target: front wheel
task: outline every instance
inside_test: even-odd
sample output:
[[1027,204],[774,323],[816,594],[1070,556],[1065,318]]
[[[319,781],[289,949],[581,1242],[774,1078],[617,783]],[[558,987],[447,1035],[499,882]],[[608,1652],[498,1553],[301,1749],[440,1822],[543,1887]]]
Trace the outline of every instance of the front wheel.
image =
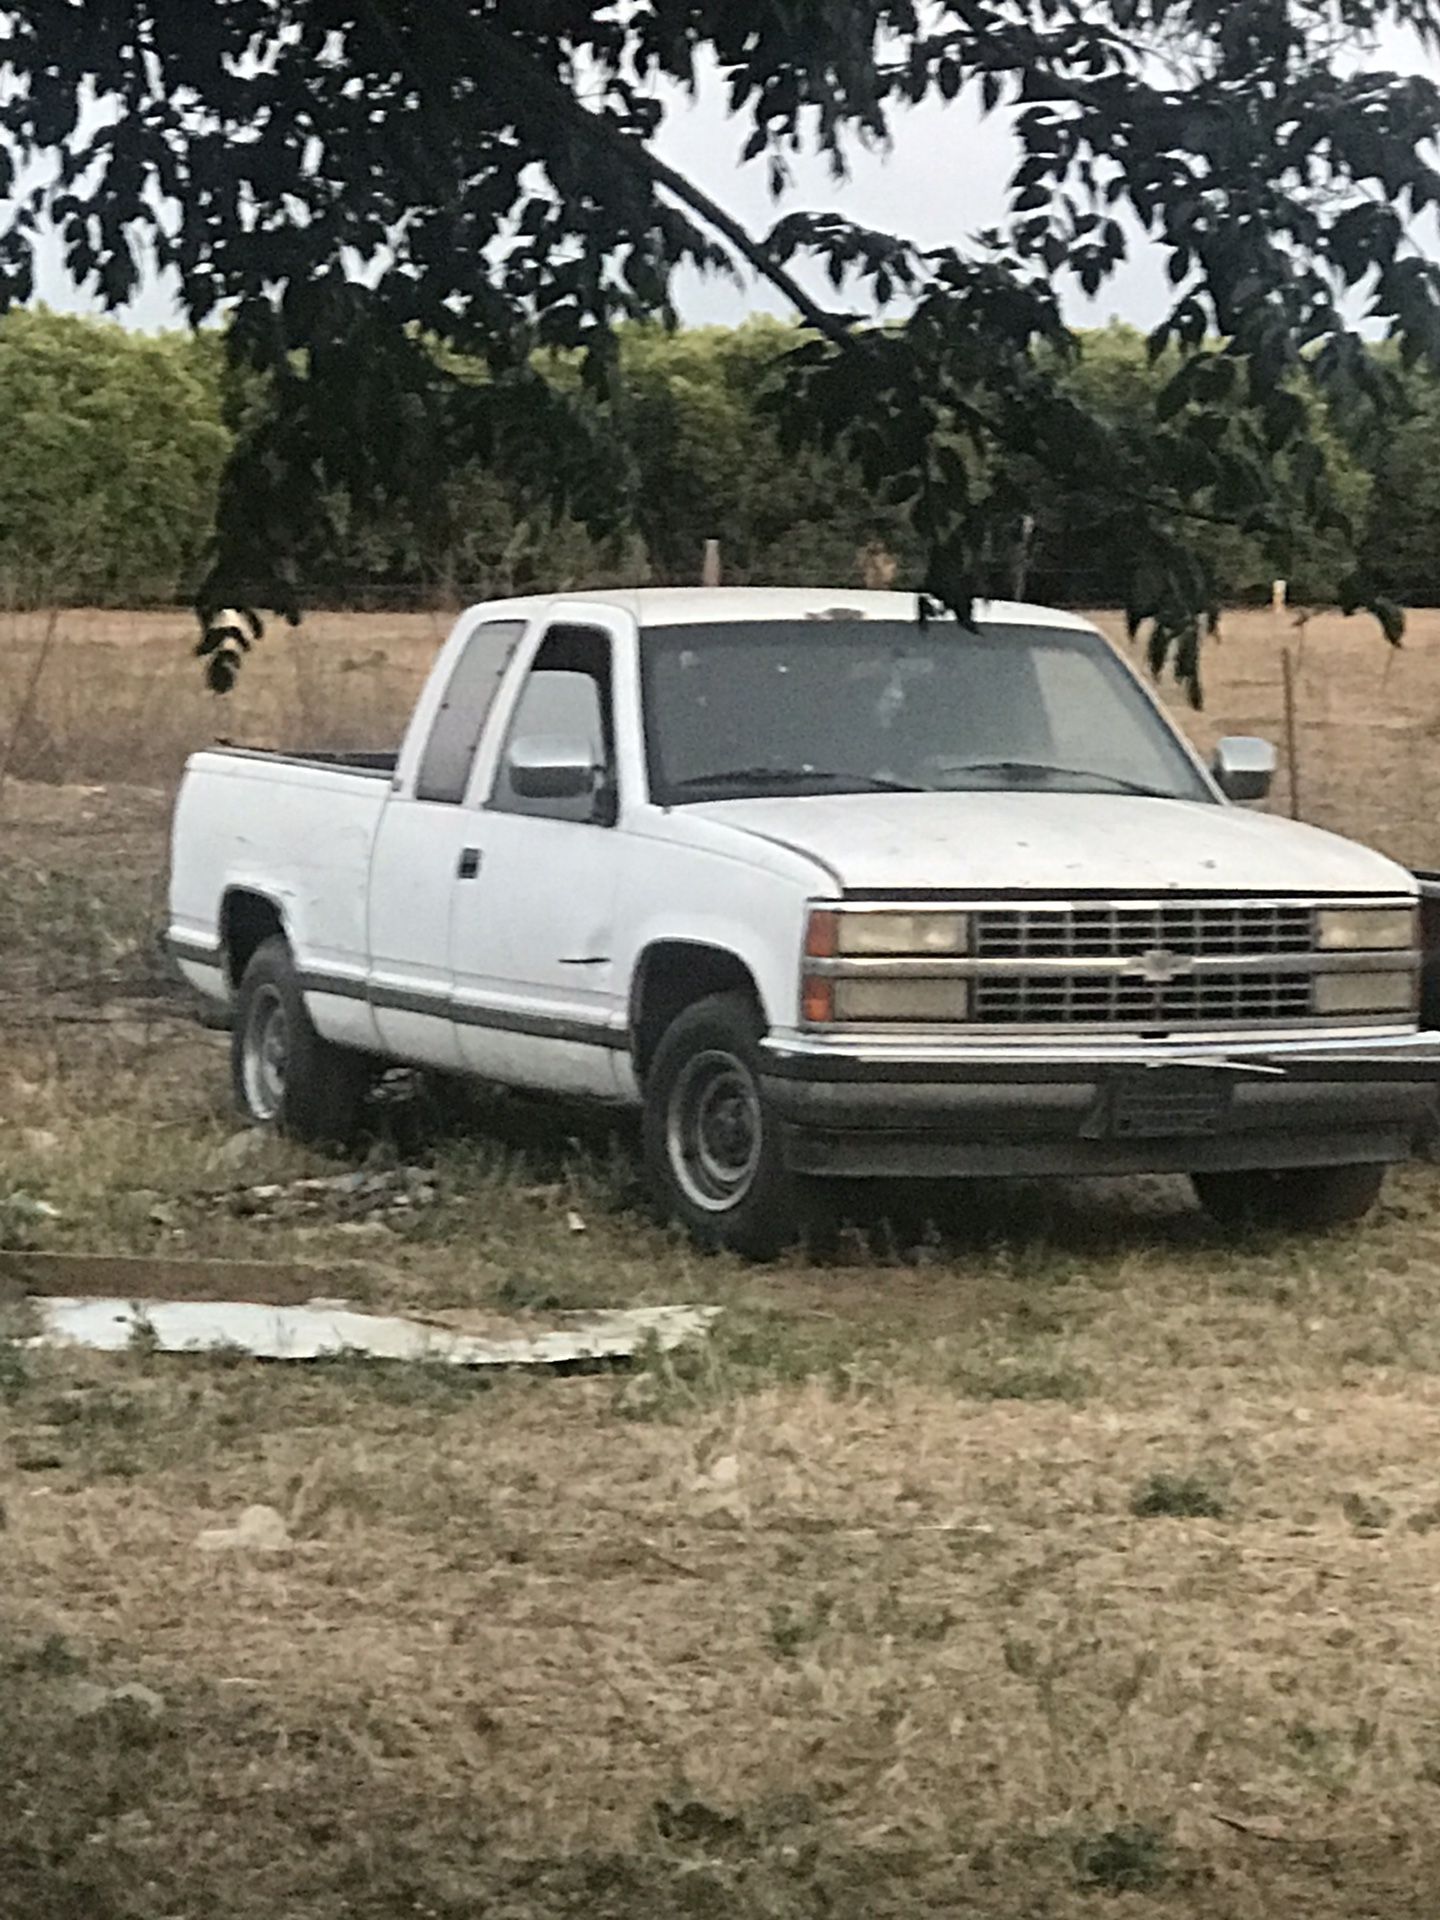
[[797,1184],[785,1165],[779,1127],[765,1102],[760,1079],[760,1016],[751,998],[742,992],[711,996],[682,1012],[663,1037],[648,1076],[644,1117],[644,1145],[647,1170],[656,1198],[667,1215],[681,1222],[696,1242],[709,1249],[727,1249],[752,1259],[772,1259],[797,1239],[802,1224]]
[[1334,1167],[1209,1173],[1192,1176],[1199,1203],[1217,1223],[1228,1230],[1275,1230],[1305,1233],[1331,1231],[1364,1221],[1378,1206],[1388,1169],[1376,1163]]
[[366,1058],[328,1042],[316,1032],[308,1014],[288,943],[278,935],[262,943],[247,964],[238,994],[232,1032],[232,1078],[237,1106],[247,1118],[298,1140],[322,1146],[346,1145],[357,1131],[361,1106],[370,1076]]

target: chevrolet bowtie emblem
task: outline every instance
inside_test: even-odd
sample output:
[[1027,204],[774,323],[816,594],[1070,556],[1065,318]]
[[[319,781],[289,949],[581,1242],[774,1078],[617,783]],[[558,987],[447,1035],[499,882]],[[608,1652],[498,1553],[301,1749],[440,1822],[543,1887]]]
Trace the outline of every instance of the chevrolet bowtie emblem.
[[1139,971],[1147,983],[1156,987],[1165,987],[1190,974],[1193,970],[1193,964],[1189,959],[1168,950],[1156,949],[1146,953],[1139,961]]

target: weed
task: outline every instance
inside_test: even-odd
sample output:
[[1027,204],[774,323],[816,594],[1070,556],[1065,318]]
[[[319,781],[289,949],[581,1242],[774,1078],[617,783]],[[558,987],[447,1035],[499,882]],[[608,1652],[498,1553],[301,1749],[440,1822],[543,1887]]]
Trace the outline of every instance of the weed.
[[36,1252],[46,1243],[53,1222],[60,1217],[59,1210],[51,1203],[22,1190],[0,1194],[0,1249],[21,1252]]
[[1167,1883],[1173,1871],[1170,1844],[1166,1836],[1156,1828],[1142,1824],[1128,1824],[1075,1843],[1075,1863],[1081,1884],[1113,1893],[1156,1891]]
[[1091,1376],[1081,1368],[1063,1364],[1048,1366],[1028,1363],[1023,1360],[999,1360],[990,1368],[978,1363],[965,1363],[957,1370],[954,1380],[956,1390],[965,1398],[980,1401],[1005,1402],[1058,1402],[1080,1406],[1094,1390]]
[[1343,1496],[1341,1503],[1342,1511],[1356,1533],[1363,1536],[1374,1536],[1384,1533],[1395,1519],[1395,1509],[1385,1500],[1378,1495],[1351,1490]]
[[1218,1519],[1225,1514],[1225,1503],[1213,1485],[1196,1475],[1156,1472],[1137,1489],[1131,1500],[1131,1512],[1141,1518],[1167,1517],[1193,1519],[1201,1518]]
[[938,1644],[948,1639],[958,1622],[958,1615],[948,1606],[906,1606],[897,1605],[890,1630],[898,1637],[905,1637],[922,1644]]
[[137,1358],[143,1360],[152,1357],[161,1350],[159,1336],[151,1320],[140,1303],[135,1303],[131,1330],[128,1342],[129,1351]]
[[396,1407],[448,1412],[470,1405],[494,1389],[494,1376],[440,1360],[389,1361],[354,1352],[343,1352],[314,1362],[315,1375],[350,1392],[360,1391],[376,1402]]
[[6,1664],[13,1675],[28,1674],[53,1679],[70,1677],[85,1670],[86,1662],[74,1649],[63,1634],[54,1631],[36,1645],[23,1648],[11,1656]]
[[673,1844],[713,1849],[732,1842],[744,1833],[745,1823],[737,1816],[725,1813],[694,1796],[678,1793],[673,1796],[656,1802],[652,1812],[656,1830],[661,1838]]
[[1325,1726],[1302,1716],[1283,1729],[1290,1760],[1297,1772],[1315,1781],[1328,1792],[1339,1791],[1353,1780],[1359,1768],[1375,1747],[1379,1734],[1379,1721],[1368,1716]]
[[816,1594],[807,1607],[800,1609],[782,1604],[770,1608],[767,1624],[767,1638],[774,1652],[783,1659],[793,1659],[819,1639],[830,1625],[835,1608],[833,1595],[823,1592]]
[[593,1297],[585,1287],[567,1286],[553,1275],[521,1270],[508,1274],[499,1284],[496,1290],[497,1304],[511,1310],[542,1312],[566,1311],[594,1305]]
[[0,1402],[15,1404],[33,1383],[27,1353],[0,1331]]
[[148,1402],[145,1393],[107,1382],[81,1386],[55,1395],[45,1403],[45,1417],[54,1426],[82,1430],[89,1435],[111,1432],[138,1433],[147,1423]]
[[670,1422],[778,1385],[798,1385],[815,1378],[828,1379],[841,1395],[857,1390],[854,1338],[846,1345],[843,1332],[825,1323],[803,1323],[778,1314],[737,1309],[725,1312],[707,1341],[667,1353],[649,1342],[637,1356],[630,1374],[618,1388],[612,1404],[617,1415],[628,1420]]

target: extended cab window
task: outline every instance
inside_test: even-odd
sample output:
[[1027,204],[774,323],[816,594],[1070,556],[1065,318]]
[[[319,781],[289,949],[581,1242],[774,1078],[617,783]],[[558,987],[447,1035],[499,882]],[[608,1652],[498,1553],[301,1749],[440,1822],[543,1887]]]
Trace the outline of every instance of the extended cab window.
[[452,670],[428,738],[417,775],[416,799],[458,805],[463,801],[481,731],[505,667],[525,628],[524,621],[494,621],[478,624],[465,643]]
[[616,809],[611,681],[611,641],[605,632],[581,626],[556,626],[549,631],[536,654],[510,725],[490,804],[494,810],[584,824],[613,825]]
[[973,633],[953,621],[908,622],[840,619],[712,624],[647,629],[641,641],[650,793],[661,806],[716,799],[899,791],[930,792],[999,791],[1131,794],[1213,802],[1215,797],[1173,731],[1102,637],[1082,630],[994,624]]

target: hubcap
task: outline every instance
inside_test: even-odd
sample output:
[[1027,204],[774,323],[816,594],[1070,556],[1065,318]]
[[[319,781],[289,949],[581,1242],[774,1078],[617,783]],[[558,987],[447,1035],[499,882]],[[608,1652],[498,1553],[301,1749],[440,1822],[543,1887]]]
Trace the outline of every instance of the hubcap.
[[247,1107],[257,1120],[270,1123],[279,1117],[283,1103],[289,1047],[288,1020],[278,990],[270,985],[259,989],[252,1001],[244,1037],[242,1060],[242,1071]]
[[763,1132],[759,1097],[752,1075],[742,1060],[727,1051],[715,1050],[696,1055],[684,1065],[672,1090],[667,1118],[667,1149],[674,1177],[689,1201],[706,1212],[725,1213],[742,1204],[753,1186],[760,1162]]

